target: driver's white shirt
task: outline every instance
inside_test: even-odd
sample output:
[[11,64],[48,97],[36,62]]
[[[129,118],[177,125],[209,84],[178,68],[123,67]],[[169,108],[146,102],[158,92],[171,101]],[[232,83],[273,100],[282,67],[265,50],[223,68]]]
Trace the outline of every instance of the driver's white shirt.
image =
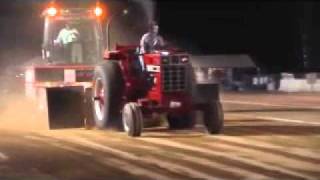
[[75,29],[69,29],[69,30],[65,28],[63,29],[59,32],[59,34],[56,40],[56,41],[65,45],[76,41],[77,39],[78,34],[79,36],[79,32]]
[[[149,33],[144,34],[141,39],[140,42],[140,53],[143,54],[147,52],[148,51],[152,51],[157,46],[164,46],[164,42],[163,38],[159,35],[148,32]],[[146,49],[146,46],[148,46],[148,49]]]

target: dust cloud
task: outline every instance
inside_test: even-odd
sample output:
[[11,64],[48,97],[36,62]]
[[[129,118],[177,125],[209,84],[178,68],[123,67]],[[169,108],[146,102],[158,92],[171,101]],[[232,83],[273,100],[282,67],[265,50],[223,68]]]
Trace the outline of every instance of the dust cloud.
[[[38,129],[44,129],[46,126],[46,122],[42,121],[44,116],[38,109],[38,106],[36,101],[26,98],[25,94],[24,79],[24,64],[20,65],[14,65],[8,66],[1,71],[0,76],[0,129],[20,130],[25,131],[33,130]],[[25,64],[31,64],[37,60],[32,58],[31,60],[26,62]]]
[[39,129],[43,124],[39,119],[39,113],[36,102],[26,98],[25,93],[25,67],[34,64],[38,64],[45,63],[41,59],[39,55],[40,49],[36,51],[32,49],[16,48],[8,49],[2,48],[0,52],[0,108],[0,129],[30,130],[35,129]]
[[44,120],[46,119],[38,109],[37,111],[37,102],[25,98],[22,94],[14,93],[6,93],[5,97],[1,97],[0,112],[0,129],[6,129],[23,131],[38,130],[47,130],[47,122]]

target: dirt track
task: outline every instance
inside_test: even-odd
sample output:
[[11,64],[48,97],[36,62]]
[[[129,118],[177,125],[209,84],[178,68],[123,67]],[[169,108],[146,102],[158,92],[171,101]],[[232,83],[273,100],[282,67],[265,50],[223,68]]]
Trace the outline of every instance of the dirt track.
[[307,95],[292,96],[285,94],[270,95],[256,94],[223,94],[226,117],[224,133],[218,136],[211,136],[204,134],[204,128],[200,125],[191,131],[170,131],[165,127],[150,129],[145,129],[142,138],[128,138],[124,133],[106,131],[76,129],[70,129],[50,131],[35,130],[31,131],[14,131],[1,127],[0,150],[0,179],[116,179],[255,179],[320,179],[320,123],[316,117],[320,117],[320,112],[313,108],[315,103],[320,101],[317,96]]

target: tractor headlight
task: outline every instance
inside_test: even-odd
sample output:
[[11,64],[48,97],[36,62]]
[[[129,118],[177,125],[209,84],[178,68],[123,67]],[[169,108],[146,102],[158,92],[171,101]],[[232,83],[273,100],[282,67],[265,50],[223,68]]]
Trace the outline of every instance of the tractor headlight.
[[169,56],[170,52],[166,51],[162,51],[160,52],[162,56]]
[[185,56],[181,57],[181,62],[185,63],[188,62],[189,62],[189,57],[188,56]]

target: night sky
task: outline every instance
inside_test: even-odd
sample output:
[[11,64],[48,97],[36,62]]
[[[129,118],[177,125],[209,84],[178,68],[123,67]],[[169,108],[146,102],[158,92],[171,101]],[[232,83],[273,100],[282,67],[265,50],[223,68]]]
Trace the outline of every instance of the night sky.
[[301,3],[295,2],[213,2],[198,0],[196,4],[194,1],[187,1],[179,4],[175,2],[166,1],[159,4],[160,10],[160,20],[164,33],[171,37],[176,37],[185,43],[185,48],[195,50],[195,53],[205,53],[212,54],[221,53],[225,54],[236,53],[247,53],[251,55],[262,68],[275,72],[284,71],[299,71],[303,66],[299,19],[303,14]]
[[[178,0],[157,1],[156,9],[156,18],[160,24],[161,34],[168,40],[184,49],[194,54],[224,54],[245,53],[249,54],[262,69],[268,72],[293,71],[309,70],[311,69],[316,70],[320,69],[320,64],[317,60],[320,54],[317,49],[320,39],[316,17],[320,16],[319,12],[315,10],[320,8],[319,3],[311,2],[291,2],[287,1],[273,2],[264,2],[246,1],[240,2],[230,1],[216,2],[197,0],[178,1]],[[0,0],[0,65],[3,66],[8,63],[8,58],[12,58],[9,63],[18,64],[24,59],[31,58],[40,54],[43,23],[39,15],[44,7],[43,1],[37,0]],[[303,59],[303,46],[309,57]]]

